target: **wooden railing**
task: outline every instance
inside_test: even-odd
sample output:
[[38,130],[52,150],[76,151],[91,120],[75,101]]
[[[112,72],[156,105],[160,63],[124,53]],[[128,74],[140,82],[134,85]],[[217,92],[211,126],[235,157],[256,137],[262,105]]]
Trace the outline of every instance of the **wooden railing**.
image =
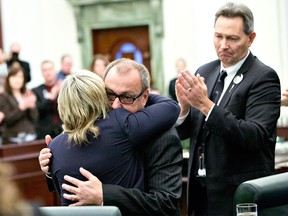
[[15,169],[15,173],[12,180],[16,182],[24,197],[28,201],[38,202],[41,205],[46,206],[50,206],[59,205],[59,201],[58,195],[54,192],[50,192],[47,187],[46,178],[44,174],[41,170],[38,161],[38,157],[41,149],[47,146],[44,140],[36,140],[36,141],[19,144],[7,144],[0,146],[0,159],[4,162],[8,162],[13,165]]

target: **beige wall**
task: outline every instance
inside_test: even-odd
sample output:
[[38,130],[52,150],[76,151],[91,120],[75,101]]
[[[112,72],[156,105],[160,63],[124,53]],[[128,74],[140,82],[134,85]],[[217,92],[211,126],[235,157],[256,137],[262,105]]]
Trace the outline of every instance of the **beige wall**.
[[[77,39],[77,32],[75,18],[73,9],[69,3],[65,0],[2,0],[2,14],[3,40],[4,50],[7,52],[11,43],[17,41],[22,45],[22,51],[20,57],[30,62],[32,73],[32,81],[28,86],[33,87],[42,82],[42,77],[40,73],[40,63],[45,59],[49,59],[53,60],[58,68],[60,67],[60,58],[62,54],[67,53],[73,54],[74,62],[74,70],[82,68],[81,55],[79,45]],[[170,79],[175,76],[175,60],[179,57],[183,57],[187,60],[189,69],[193,71],[202,64],[212,60],[216,58],[212,42],[214,15],[217,9],[227,1],[220,0],[163,0],[164,27],[163,50],[163,67],[164,65],[163,75],[167,86]],[[286,0],[242,0],[242,2],[248,5],[254,13],[255,19],[255,30],[257,34],[255,41],[251,48],[252,52],[268,65],[274,68],[278,73],[281,79],[287,81],[282,83],[282,87],[288,87],[288,72],[287,59],[288,47],[287,43],[288,9],[288,4]],[[163,94],[167,94],[166,87],[165,88]]]
[[[214,47],[212,42],[214,18],[215,13],[226,1],[220,0],[216,1],[210,0],[169,0],[164,2],[164,21],[165,37],[163,42],[164,52],[164,63],[166,84],[175,74],[175,59],[179,57],[183,57],[187,60],[189,69],[193,71],[202,64],[212,60],[216,58]],[[287,49],[288,51],[287,40],[288,40],[287,33],[288,19],[287,15],[288,7],[287,1],[283,0],[241,0],[250,8],[254,14],[256,38],[252,45],[251,50],[258,58],[268,65],[274,68],[278,73],[281,80],[287,80],[282,82],[282,87],[288,88],[287,76],[288,72]]]

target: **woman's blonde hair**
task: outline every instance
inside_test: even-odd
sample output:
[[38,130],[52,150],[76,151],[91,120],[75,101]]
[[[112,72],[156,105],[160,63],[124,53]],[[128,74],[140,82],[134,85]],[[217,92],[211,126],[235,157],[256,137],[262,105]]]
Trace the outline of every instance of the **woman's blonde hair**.
[[81,145],[88,142],[87,135],[90,132],[95,139],[100,133],[99,128],[95,124],[96,121],[101,118],[106,118],[108,112],[111,108],[110,103],[107,97],[104,81],[97,75],[89,71],[83,70],[73,74],[71,74],[66,77],[61,85],[59,94],[58,99],[58,109],[60,117],[63,122],[62,127],[64,131],[68,133],[68,141],[70,144],[73,140],[77,144]]

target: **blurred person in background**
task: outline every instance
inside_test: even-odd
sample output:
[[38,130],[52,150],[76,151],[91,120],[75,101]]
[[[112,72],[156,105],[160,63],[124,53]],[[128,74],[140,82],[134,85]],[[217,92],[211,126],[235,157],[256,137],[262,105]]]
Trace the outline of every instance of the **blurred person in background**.
[[0,47],[0,92],[1,94],[4,90],[5,81],[8,73],[8,67],[6,62],[7,62],[10,57],[9,55],[3,53],[3,51]]
[[57,75],[57,80],[61,80],[65,79],[66,76],[70,74],[71,74],[72,66],[73,66],[73,62],[72,57],[68,54],[66,54],[61,57],[61,68]]
[[176,96],[175,89],[175,84],[179,74],[186,69],[186,61],[182,58],[178,58],[180,59],[177,59],[176,63],[176,67],[177,77],[171,80],[169,84],[169,94],[170,98],[171,98],[176,101],[178,101]]
[[0,94],[0,111],[5,114],[5,118],[3,124],[3,143],[18,142],[18,135],[21,134],[24,143],[26,141],[33,141],[36,137],[34,125],[38,118],[38,111],[36,105],[36,98],[35,94],[31,91],[26,89],[24,71],[21,67],[11,67],[9,70],[5,85],[5,92]]
[[30,63],[29,65],[29,63],[20,59],[19,57],[21,49],[21,47],[19,43],[13,43],[10,48],[10,58],[7,62],[7,64],[8,68],[9,68],[16,65],[18,66],[20,65],[23,69],[25,77],[25,81],[26,83],[31,81]]
[[32,89],[35,94],[37,98],[37,102],[36,103],[39,114],[39,117],[35,127],[37,136],[37,139],[44,139],[48,133],[53,138],[62,132],[61,124],[62,124],[58,114],[57,105],[57,98],[59,93],[59,89],[61,81],[57,80],[57,72],[53,62],[49,60],[42,61],[41,68],[42,74],[44,79],[44,83]]
[[103,75],[108,64],[109,64],[109,60],[107,56],[102,54],[98,54],[94,55],[94,56],[90,66],[90,71],[91,71],[95,73],[101,77],[101,79]]

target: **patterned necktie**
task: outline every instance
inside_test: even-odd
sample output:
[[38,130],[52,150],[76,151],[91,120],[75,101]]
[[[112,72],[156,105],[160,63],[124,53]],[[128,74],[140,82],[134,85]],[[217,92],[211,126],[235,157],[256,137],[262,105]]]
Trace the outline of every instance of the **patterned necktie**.
[[218,79],[212,95],[211,99],[216,105],[222,93],[224,85],[224,80],[227,75],[227,72],[224,70],[223,69],[218,77]]

